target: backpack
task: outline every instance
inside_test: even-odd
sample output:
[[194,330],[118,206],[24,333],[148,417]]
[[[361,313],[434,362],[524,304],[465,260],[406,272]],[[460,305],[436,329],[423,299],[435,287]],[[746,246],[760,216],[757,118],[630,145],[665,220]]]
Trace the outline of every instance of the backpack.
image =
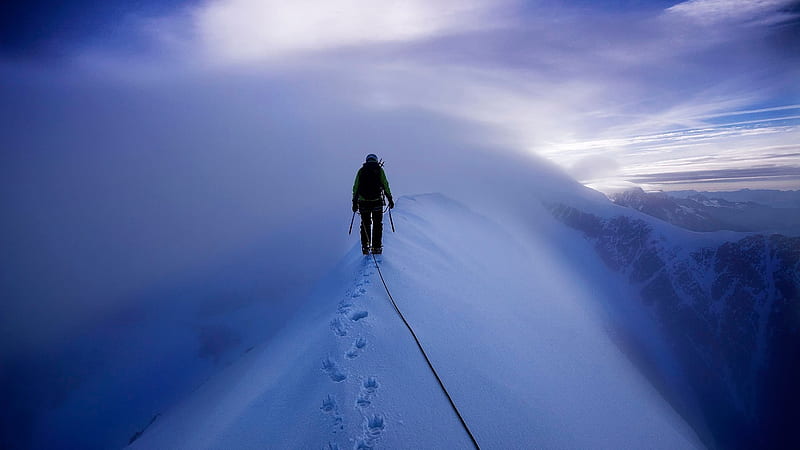
[[359,172],[359,176],[358,195],[367,200],[375,200],[380,199],[383,188],[381,180],[381,165],[377,162],[365,162]]

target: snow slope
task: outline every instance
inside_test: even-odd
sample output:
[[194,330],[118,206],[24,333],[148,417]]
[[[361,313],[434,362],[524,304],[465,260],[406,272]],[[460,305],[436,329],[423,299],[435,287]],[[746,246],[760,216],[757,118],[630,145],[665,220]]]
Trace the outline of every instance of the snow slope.
[[[601,272],[577,275],[547,242],[560,228],[542,208],[539,229],[525,234],[509,224],[502,225],[438,194],[400,198],[393,214],[398,233],[387,232],[381,268],[393,296],[418,335],[453,398],[482,448],[692,448],[701,446],[693,432],[612,342],[598,304],[613,293]],[[205,384],[186,400],[163,414],[132,444],[133,448],[471,448],[470,442],[403,323],[393,309],[372,262],[354,247],[308,300],[298,299],[298,314],[277,337],[250,352]],[[593,259],[593,252],[576,243],[576,252]]]

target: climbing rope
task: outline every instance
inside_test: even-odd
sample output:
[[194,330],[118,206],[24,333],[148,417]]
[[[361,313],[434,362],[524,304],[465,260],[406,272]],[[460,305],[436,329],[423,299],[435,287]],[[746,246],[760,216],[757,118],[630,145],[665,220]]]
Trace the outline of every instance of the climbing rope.
[[450,395],[444,385],[443,382],[436,371],[431,361],[422,346],[416,334],[409,323],[403,315],[392,296],[382,273],[376,257],[372,254],[373,261],[389,298],[394,308],[410,332],[423,356],[449,402],[476,449],[480,450],[480,447]]

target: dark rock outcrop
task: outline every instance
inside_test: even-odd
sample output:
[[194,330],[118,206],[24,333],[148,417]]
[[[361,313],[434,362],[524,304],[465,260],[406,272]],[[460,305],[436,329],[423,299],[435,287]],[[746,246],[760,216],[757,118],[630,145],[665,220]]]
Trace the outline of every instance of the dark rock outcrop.
[[[666,387],[666,394],[675,407],[692,422],[692,417],[700,417],[713,437],[703,436],[708,446],[724,448],[800,448],[800,436],[794,428],[800,415],[800,238],[777,235],[749,235],[715,247],[690,249],[681,242],[670,242],[668,238],[657,234],[646,221],[622,215],[605,219],[561,204],[550,207],[555,216],[569,226],[582,232],[608,266],[624,274],[639,291],[640,298],[672,349],[690,389],[669,386],[665,376],[654,383]],[[658,379],[658,371],[649,366],[644,372]],[[652,360],[651,355],[637,355],[640,361]]]

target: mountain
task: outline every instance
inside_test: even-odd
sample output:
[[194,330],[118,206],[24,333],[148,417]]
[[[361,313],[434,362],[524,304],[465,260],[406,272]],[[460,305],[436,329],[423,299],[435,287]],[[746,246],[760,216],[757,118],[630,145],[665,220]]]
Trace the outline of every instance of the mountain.
[[654,192],[648,193],[639,188],[612,194],[610,198],[616,204],[634,209],[686,229],[696,231],[716,231],[721,230],[766,232],[790,235],[800,235],[800,195],[795,191],[744,191],[718,193],[689,191],[671,192]]
[[669,191],[669,195],[674,197],[683,198],[700,195],[705,197],[725,200],[729,202],[747,203],[751,202],[775,208],[800,208],[800,190],[791,190],[783,191],[779,190],[751,189],[742,189],[735,191],[712,191],[714,192],[690,190]]
[[630,339],[632,352],[639,355],[640,364],[684,416],[706,424],[713,438],[704,440],[721,448],[798,448],[800,438],[792,428],[800,414],[797,403],[800,398],[800,317],[796,313],[800,304],[800,238],[777,235],[726,233],[692,233],[674,229],[646,216],[632,216],[624,210],[603,216],[563,205],[551,205],[552,213],[570,227],[580,231],[608,267],[620,274],[639,292],[635,299],[645,309],[668,342],[680,366],[679,377],[659,365],[652,353],[641,347],[641,336]]
[[[625,206],[618,206],[539,161],[501,159],[489,152],[435,160],[405,172],[409,183],[445,193],[400,197],[393,215],[397,233],[387,232],[380,274],[343,231],[350,216],[331,200],[304,215],[286,213],[286,227],[265,226],[266,244],[248,238],[246,254],[221,253],[200,266],[129,293],[130,302],[109,296],[109,307],[51,346],[22,346],[9,338],[2,343],[14,353],[0,363],[0,386],[5,408],[0,409],[0,446],[10,448],[152,448],[468,448],[470,440],[384,290],[380,275],[415,331],[457,407],[482,448],[696,448],[797,447],[792,428],[797,406],[798,255],[796,238],[727,231],[694,233]],[[32,304],[46,297],[26,282],[16,291]],[[65,276],[74,294],[98,270],[92,265],[83,278]],[[67,313],[76,297],[65,297],[48,317]],[[120,247],[115,271],[124,272],[130,251]],[[82,237],[96,249],[105,248],[88,234]],[[59,256],[71,262],[85,261],[68,252]]]
[[304,304],[298,299],[299,315],[278,337],[259,347],[207,383],[185,401],[162,415],[132,444],[130,448],[471,448],[471,443],[400,318],[391,305],[381,277],[414,330],[479,444],[484,448],[693,448],[702,446],[695,433],[621,351],[608,332],[609,323],[600,304],[618,295],[616,288],[606,282],[608,273],[594,262],[589,272],[580,273],[564,257],[564,249],[550,244],[561,241],[590,261],[598,260],[581,241],[564,241],[567,230],[536,205],[536,233],[507,227],[439,194],[399,198],[393,217],[398,233],[387,235],[379,274],[372,260],[354,247]]

